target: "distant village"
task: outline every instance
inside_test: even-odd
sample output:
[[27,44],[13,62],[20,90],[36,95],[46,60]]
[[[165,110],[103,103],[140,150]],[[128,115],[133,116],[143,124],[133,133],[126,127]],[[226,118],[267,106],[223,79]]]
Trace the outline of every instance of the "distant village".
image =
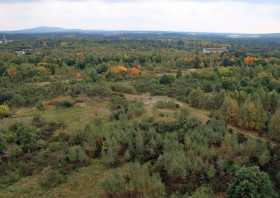
[[218,48],[203,48],[203,53],[205,54],[216,53],[221,54],[227,52],[228,52],[228,48],[226,47],[222,47]]
[[3,44],[7,44],[13,42],[13,40],[8,40],[5,35],[3,35],[1,40],[0,41],[0,45]]
[[[26,54],[31,54],[32,50],[31,48],[18,48],[20,49],[16,49],[15,52],[17,56],[28,55]],[[7,39],[6,35],[2,35],[2,37],[0,39],[0,45],[5,45],[13,42],[13,40],[11,40]]]
[[17,49],[15,52],[17,55],[18,56],[31,54],[32,50],[31,48],[23,48],[21,49]]

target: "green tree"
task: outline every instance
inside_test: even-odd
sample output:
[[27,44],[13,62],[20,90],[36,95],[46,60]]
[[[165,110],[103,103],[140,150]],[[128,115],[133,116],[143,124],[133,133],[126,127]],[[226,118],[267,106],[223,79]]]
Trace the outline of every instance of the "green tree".
[[279,125],[280,121],[280,110],[277,110],[275,114],[272,117],[270,121],[269,128],[269,135],[274,139],[278,141],[280,141],[280,123]]
[[112,175],[106,178],[103,183],[103,188],[108,197],[137,197],[158,198],[165,197],[165,188],[158,175],[151,174],[147,165],[141,165],[137,163],[133,164],[130,164],[126,167],[119,169],[115,170]]
[[189,197],[192,198],[213,198],[215,197],[213,192],[212,191],[209,187],[204,186],[199,188]]
[[264,109],[262,104],[258,101],[254,101],[250,98],[246,100],[244,104],[241,108],[240,115],[240,120],[239,122],[240,126],[248,129],[259,130],[265,129],[267,120],[267,114]]
[[222,115],[224,116],[224,120],[228,123],[236,124],[238,120],[239,112],[239,106],[237,102],[237,101],[232,98],[228,96],[227,98],[226,96],[223,104],[220,110]]
[[160,79],[160,84],[167,85],[171,84],[175,81],[175,77],[172,75],[163,75]]
[[34,128],[28,127],[22,124],[17,124],[11,127],[12,131],[15,133],[15,143],[19,145],[23,150],[25,152],[31,152],[38,148],[38,141],[39,137],[38,130]]
[[191,106],[195,107],[200,108],[202,107],[202,103],[205,101],[201,101],[204,99],[204,94],[202,90],[200,89],[195,89],[193,90],[192,90],[189,96],[189,99],[188,100],[191,105]]
[[227,193],[229,198],[271,198],[275,197],[275,193],[270,179],[267,173],[260,171],[258,167],[252,167],[248,168],[244,167],[237,171],[237,172],[230,185]]

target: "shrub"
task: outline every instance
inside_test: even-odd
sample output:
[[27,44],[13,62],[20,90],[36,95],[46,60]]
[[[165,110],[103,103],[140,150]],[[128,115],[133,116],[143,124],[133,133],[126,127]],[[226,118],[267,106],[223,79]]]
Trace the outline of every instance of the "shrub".
[[127,168],[119,169],[115,170],[112,175],[105,179],[103,183],[103,188],[107,196],[110,197],[122,198],[129,197],[143,197],[156,198],[165,197],[165,188],[159,176],[151,174],[147,166],[136,163],[134,164],[129,164]]
[[6,148],[7,144],[6,139],[2,133],[0,136],[0,154],[3,154]]
[[46,110],[44,103],[42,101],[38,101],[40,102],[37,102],[36,107],[39,111],[43,111]]
[[177,109],[181,106],[180,105],[172,101],[158,101],[155,106],[156,108],[163,109]]
[[105,64],[99,64],[101,65],[97,65],[96,70],[98,74],[100,74],[104,73],[108,71],[108,66]]
[[175,76],[171,75],[163,75],[162,77],[161,75],[160,82],[159,80],[160,84],[166,85],[169,85],[173,83],[176,79]]
[[95,69],[92,69],[89,73],[89,77],[92,82],[97,82],[98,78],[98,74]]
[[2,118],[7,117],[11,114],[10,109],[8,105],[2,104],[4,105],[0,105],[0,118]]
[[56,103],[56,107],[59,108],[70,108],[74,106],[72,105],[74,105],[72,101],[68,100],[61,100],[63,101],[59,101]]
[[193,195],[189,197],[191,198],[213,198],[215,197],[213,192],[212,191],[209,187],[204,186],[199,188],[192,194]]
[[112,91],[110,87],[107,84],[103,83],[97,83],[99,84],[94,84],[89,87],[87,91],[87,95],[90,96],[94,96],[105,97],[110,96],[112,95]]
[[137,101],[129,101],[127,100],[123,97],[118,96],[112,98],[112,102],[111,106],[112,116],[113,119],[119,120],[124,117],[129,118],[127,119],[132,119],[136,117],[141,116],[144,112],[145,111],[143,102]]
[[144,104],[144,103],[140,101],[133,101],[129,103],[127,115],[129,119],[132,119],[140,116],[143,115],[144,111],[145,113]]
[[53,169],[48,168],[43,171],[43,177],[41,179],[40,184],[42,188],[47,189],[53,188],[65,182],[66,181],[66,177],[61,173],[57,170],[53,170]]
[[38,128],[39,128],[43,127],[46,123],[42,116],[38,115],[34,116],[32,121],[32,125]]
[[76,166],[80,166],[85,165],[87,164],[89,159],[88,158],[88,157],[85,152],[81,146],[72,146],[74,147],[70,147],[67,151],[65,157],[66,161],[70,163],[75,165]]
[[38,134],[38,130],[34,128],[25,126],[26,125],[20,124],[16,124],[11,127],[11,129],[15,135],[14,139],[15,143],[19,145],[23,150],[25,152],[31,152],[38,148],[38,141],[39,137]]
[[136,91],[133,87],[128,85],[117,83],[112,85],[112,90],[116,92],[131,94],[134,94]]

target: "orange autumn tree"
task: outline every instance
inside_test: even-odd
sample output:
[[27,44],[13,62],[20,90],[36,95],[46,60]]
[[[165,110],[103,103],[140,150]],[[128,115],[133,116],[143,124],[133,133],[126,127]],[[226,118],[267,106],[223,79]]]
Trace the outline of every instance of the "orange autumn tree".
[[8,76],[12,78],[15,78],[17,73],[17,69],[14,67],[10,67],[12,68],[8,68],[6,72],[7,72]]
[[82,76],[80,72],[76,72],[75,77],[75,78],[77,81],[81,81],[82,80]]
[[132,68],[128,69],[128,75],[134,77],[139,76],[141,73],[140,66],[138,65],[134,66]]
[[112,73],[118,74],[122,74],[127,73],[128,70],[127,67],[120,65],[116,65],[118,66],[112,66],[110,70],[111,70]]
[[251,56],[248,56],[244,58],[244,63],[247,65],[252,65],[254,63],[255,59],[255,58]]

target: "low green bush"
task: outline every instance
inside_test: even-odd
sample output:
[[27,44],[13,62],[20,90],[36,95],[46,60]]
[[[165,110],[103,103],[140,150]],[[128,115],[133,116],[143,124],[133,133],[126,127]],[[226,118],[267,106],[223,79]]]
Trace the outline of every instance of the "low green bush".
[[180,108],[180,105],[172,101],[158,101],[155,105],[156,108],[161,109],[176,109]]
[[69,108],[73,107],[74,104],[73,101],[69,100],[61,100],[63,101],[59,101],[56,103],[56,107],[59,108]]
[[125,93],[130,94],[134,94],[136,93],[136,89],[135,91],[134,87],[128,85],[117,83],[112,85],[112,90],[115,92]]
[[157,198],[166,197],[165,188],[159,176],[150,173],[148,166],[136,163],[134,164],[129,164],[127,168],[115,170],[112,175],[107,178],[103,181],[103,188],[107,196],[110,197],[122,198],[123,197],[142,197]]
[[47,169],[43,171],[43,176],[40,181],[40,184],[42,188],[47,190],[55,187],[65,182],[66,180],[66,176],[61,173],[57,170],[52,170],[54,169],[47,168]]

